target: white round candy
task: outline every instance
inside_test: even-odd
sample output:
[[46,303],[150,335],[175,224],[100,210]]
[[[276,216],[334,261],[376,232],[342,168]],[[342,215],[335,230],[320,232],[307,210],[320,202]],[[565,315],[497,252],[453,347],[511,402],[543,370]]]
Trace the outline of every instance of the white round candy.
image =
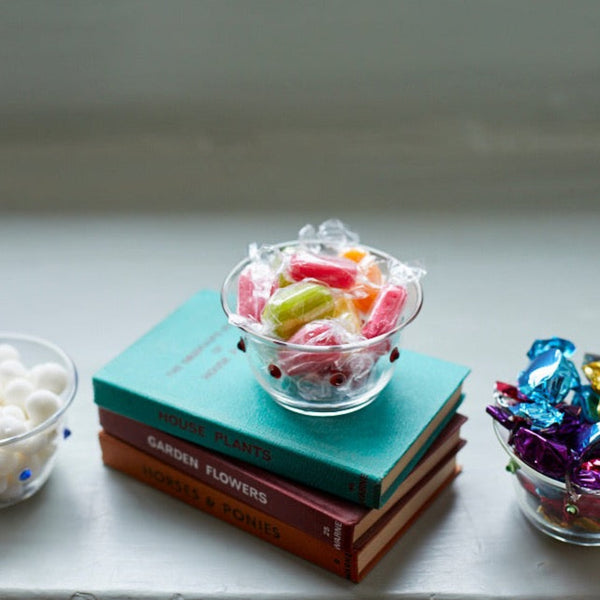
[[23,364],[18,359],[10,359],[0,362],[0,382],[5,386],[12,380],[17,378],[26,377],[27,371]]
[[0,448],[0,478],[8,475],[15,470],[19,466],[20,462],[20,454]]
[[35,365],[30,372],[30,376],[37,388],[49,390],[57,394],[61,394],[67,385],[69,377],[67,370],[61,365],[55,362],[48,362]]
[[59,446],[59,440],[54,437],[50,438],[47,434],[42,434],[39,436],[34,436],[36,439],[39,438],[37,448],[33,443],[28,450],[30,450],[29,454],[36,454],[39,458],[41,460],[45,462],[49,460],[56,452]]
[[0,414],[0,439],[6,439],[26,432],[27,428],[25,422],[9,415]]
[[9,501],[11,502],[19,498],[23,494],[23,490],[21,481],[19,481],[18,477],[7,477],[7,485],[4,491],[0,495],[0,500],[5,501]]
[[61,406],[61,398],[54,393],[48,390],[39,389],[32,392],[25,402],[25,408],[32,425],[37,425],[45,421],[58,411]]
[[4,392],[4,399],[7,405],[13,405],[24,408],[26,398],[34,391],[34,386],[29,380],[23,377],[18,377],[7,383]]
[[5,343],[1,343],[0,346],[0,363],[6,360],[17,360],[20,358],[20,354],[18,350],[13,345]]
[[[48,446],[53,445],[54,436],[53,432],[55,428],[51,427],[51,431],[44,430],[34,435],[15,443],[14,446],[15,451],[19,451],[26,456],[30,456],[39,452],[46,448]],[[28,431],[37,426],[29,420],[25,423]]]
[[8,416],[13,417],[21,421],[26,421],[26,416],[22,408],[13,404],[10,404],[3,407],[1,412],[2,416]]

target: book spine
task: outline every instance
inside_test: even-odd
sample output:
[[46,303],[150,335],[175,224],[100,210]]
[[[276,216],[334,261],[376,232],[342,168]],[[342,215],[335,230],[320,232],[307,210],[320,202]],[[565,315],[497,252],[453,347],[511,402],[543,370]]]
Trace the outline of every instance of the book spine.
[[99,432],[103,463],[150,486],[185,502],[194,507],[272,544],[294,554],[347,579],[357,581],[357,570],[355,556],[350,553],[336,549],[281,521],[206,485],[104,432]]
[[[353,515],[355,522],[347,523],[347,515],[333,515],[324,509],[328,498],[320,499],[320,507],[307,502],[308,493],[277,480],[277,476],[185,441],[143,424],[100,408],[99,413],[101,425],[107,433],[127,443],[190,476],[252,507],[281,520],[338,549],[351,550],[354,538],[354,524],[358,519],[356,510]],[[329,506],[330,511],[336,509]]]
[[333,463],[329,463],[298,454],[288,448],[266,446],[263,441],[164,405],[156,400],[122,389],[95,377],[93,381],[95,403],[99,406],[196,444],[244,461],[254,465],[371,508],[379,508],[382,504],[380,482],[359,472],[350,470]]

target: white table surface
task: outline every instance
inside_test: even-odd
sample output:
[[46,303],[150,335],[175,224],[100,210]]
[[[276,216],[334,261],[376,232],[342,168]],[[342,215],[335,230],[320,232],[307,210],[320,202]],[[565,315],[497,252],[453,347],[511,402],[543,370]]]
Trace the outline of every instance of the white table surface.
[[73,355],[82,381],[69,419],[73,434],[66,442],[50,480],[38,494],[22,504],[0,511],[0,598],[194,599],[231,598],[446,598],[598,598],[600,586],[600,550],[570,546],[542,536],[525,523],[514,502],[511,477],[504,469],[506,459],[493,437],[490,418],[483,412],[496,379],[512,381],[526,362],[525,353],[534,339],[558,335],[572,339],[582,353],[600,351],[599,213],[551,213],[544,209],[524,215],[518,212],[431,214],[344,215],[344,219],[361,233],[363,240],[406,259],[420,259],[427,268],[424,310],[405,335],[404,346],[469,365],[473,370],[464,387],[468,395],[463,410],[470,420],[463,430],[469,443],[459,456],[465,472],[435,502],[361,584],[355,585],[102,466],[96,435],[99,429],[90,380],[95,371],[200,288],[218,288],[226,270],[245,252],[247,242],[290,239],[305,222],[319,222],[329,214],[132,216],[0,216],[0,329],[27,332],[53,340]]

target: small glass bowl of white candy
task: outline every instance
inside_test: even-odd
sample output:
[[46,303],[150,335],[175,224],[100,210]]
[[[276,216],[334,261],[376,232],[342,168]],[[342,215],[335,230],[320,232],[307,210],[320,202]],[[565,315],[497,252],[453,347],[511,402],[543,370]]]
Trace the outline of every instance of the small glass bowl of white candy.
[[77,387],[77,372],[73,361],[59,348],[50,342],[31,336],[12,333],[0,333],[0,509],[28,498],[38,491],[48,478],[54,465],[56,454],[62,442],[70,433],[65,424],[65,413],[74,400]]

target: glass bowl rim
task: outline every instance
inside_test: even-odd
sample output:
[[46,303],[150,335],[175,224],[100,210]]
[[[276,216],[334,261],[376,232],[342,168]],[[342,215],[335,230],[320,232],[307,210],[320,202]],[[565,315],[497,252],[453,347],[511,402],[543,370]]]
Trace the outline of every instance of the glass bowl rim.
[[[222,307],[228,318],[229,323],[242,330],[251,336],[265,343],[288,349],[297,351],[317,353],[334,352],[348,352],[356,350],[363,350],[377,345],[391,337],[409,325],[420,313],[423,303],[423,288],[419,280],[407,282],[406,287],[413,286],[416,291],[416,301],[414,309],[408,317],[391,330],[378,336],[352,343],[333,345],[313,346],[293,343],[268,336],[259,333],[246,324],[233,322],[236,314],[230,309],[227,297],[230,285],[233,280],[251,261],[250,257],[245,257],[232,268],[222,283],[220,297]],[[360,247],[387,260],[400,261],[388,253],[361,243]],[[299,246],[300,242],[297,240],[270,245],[278,249],[293,246]]]
[[34,335],[12,332],[0,331],[0,343],[11,343],[11,340],[17,342],[21,341],[38,345],[50,350],[62,359],[72,378],[70,385],[63,393],[67,392],[63,404],[58,411],[49,418],[27,432],[3,439],[0,439],[0,448],[14,444],[33,437],[42,432],[58,421],[71,405],[76,395],[78,384],[78,373],[74,362],[64,350],[52,342],[43,338]]
[[[504,450],[510,457],[513,460],[517,463],[520,468],[531,476],[539,478],[542,482],[560,489],[566,494],[568,492],[566,483],[543,474],[538,471],[525,462],[519,457],[515,453],[505,438],[505,432],[509,431],[501,425],[498,421],[493,420],[493,426],[496,436]],[[595,496],[600,496],[600,490],[589,489],[572,483],[571,486],[576,493]]]

